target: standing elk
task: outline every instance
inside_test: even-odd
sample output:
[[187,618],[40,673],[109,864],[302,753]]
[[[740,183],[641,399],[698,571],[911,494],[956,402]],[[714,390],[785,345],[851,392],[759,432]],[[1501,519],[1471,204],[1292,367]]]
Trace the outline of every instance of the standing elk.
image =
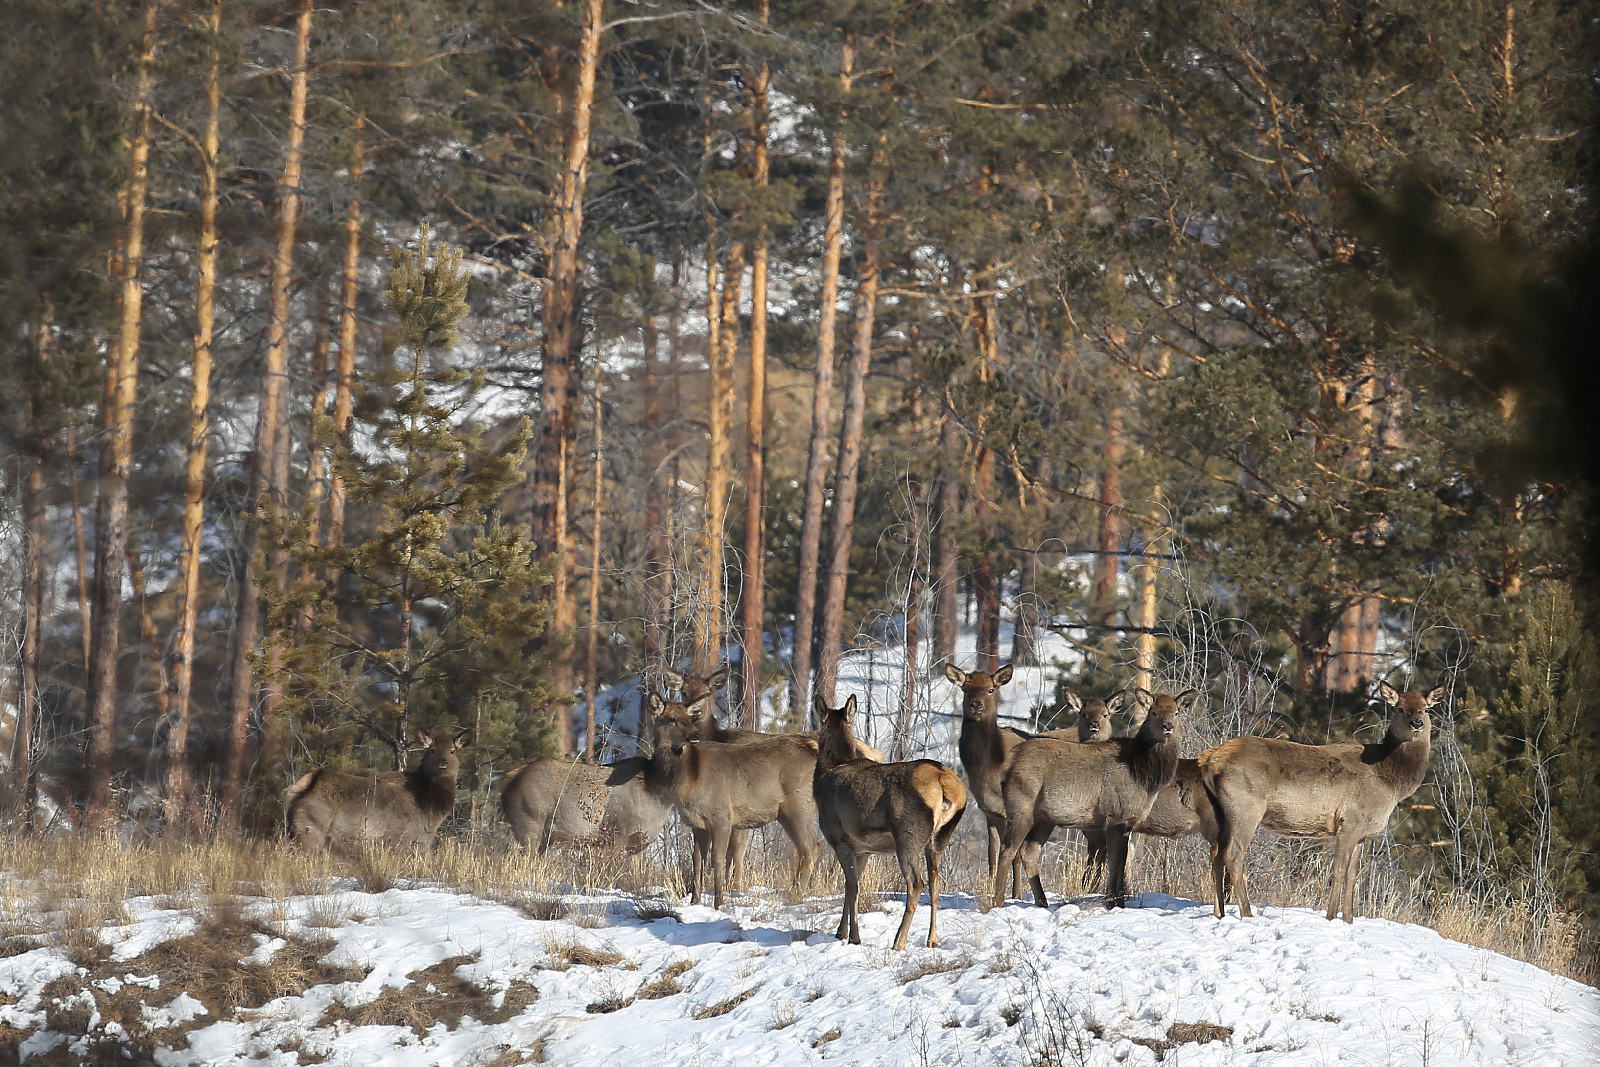
[[1201,754],[1198,762],[1205,783],[1221,815],[1221,840],[1212,857],[1216,916],[1224,915],[1224,875],[1231,879],[1242,917],[1252,916],[1247,880],[1246,851],[1258,827],[1295,837],[1334,837],[1334,853],[1327,918],[1332,921],[1342,911],[1346,922],[1352,922],[1357,865],[1362,844],[1385,829],[1396,805],[1417,790],[1425,777],[1430,754],[1431,721],[1427,712],[1447,695],[1443,684],[1425,693],[1399,693],[1387,683],[1379,683],[1379,696],[1392,711],[1385,737],[1378,743],[1345,742],[1323,745],[1306,745],[1280,739],[1251,736],[1233,738]]
[[817,753],[816,743],[792,735],[778,735],[737,745],[700,741],[698,721],[709,695],[689,705],[666,702],[654,693],[649,699],[656,719],[654,752],[646,772],[649,788],[670,799],[693,834],[694,847],[690,903],[699,904],[701,871],[709,861],[716,907],[723,903],[725,859],[733,831],[757,828],[775,820],[781,824],[798,851],[795,886],[804,886],[809,879],[817,847],[815,833],[816,811],[811,784]]
[[1004,900],[1004,867],[1023,857],[1036,905],[1048,906],[1038,869],[1042,847],[1056,827],[1108,831],[1108,866],[1107,903],[1118,906],[1125,897],[1124,872],[1128,829],[1147,817],[1160,790],[1175,780],[1179,746],[1179,713],[1192,706],[1198,691],[1191,689],[1177,696],[1134,690],[1135,700],[1147,709],[1138,733],[1132,737],[1085,744],[1051,738],[1034,738],[1019,745],[1004,778],[1003,797],[1006,816],[1001,863],[994,880],[993,899],[996,906]]
[[441,730],[431,737],[419,730],[415,741],[426,748],[416,770],[389,772],[369,778],[323,768],[306,774],[282,793],[291,841],[309,846],[346,848],[364,841],[431,851],[438,827],[453,809],[459,769],[457,750],[466,744],[472,732]]
[[[945,671],[947,679],[962,689],[962,722],[958,745],[958,753],[972,797],[987,823],[988,875],[992,881],[999,871],[1000,839],[1006,816],[1002,788],[1005,773],[1014,750],[1028,738],[1023,732],[998,726],[998,689],[1011,681],[1014,666],[1007,664],[992,674],[983,671],[965,672],[953,664],[946,664]],[[1013,888],[1020,893],[1022,870],[1019,858],[1012,868]]]
[[[1198,834],[1208,843],[1214,861],[1219,847],[1220,815],[1213,798],[1205,787],[1198,759],[1179,759],[1173,781],[1158,792],[1149,813],[1131,828],[1134,833],[1167,838],[1178,838]],[[1126,888],[1127,844],[1117,845],[1118,865],[1111,875],[1111,882]],[[1085,831],[1085,837],[1097,836],[1102,846],[1102,855],[1111,851],[1106,842],[1109,834],[1126,833],[1122,830]]]
[[904,949],[923,886],[917,855],[925,857],[930,898],[930,922],[927,947],[938,947],[937,920],[940,860],[964,813],[968,792],[958,776],[942,763],[928,759],[884,764],[860,757],[850,724],[858,704],[853,694],[840,709],[829,709],[819,695],[814,701],[822,724],[812,786],[822,834],[834,851],[845,877],[843,911],[835,937],[861,943],[857,917],[860,873],[871,853],[895,853],[906,885],[906,909],[892,945],[896,950]]
[[659,834],[671,810],[671,803],[653,794],[645,781],[649,758],[637,756],[598,766],[561,759],[542,759],[510,771],[501,792],[501,809],[519,844],[542,852],[555,843],[587,844],[613,836],[629,854],[644,850]]

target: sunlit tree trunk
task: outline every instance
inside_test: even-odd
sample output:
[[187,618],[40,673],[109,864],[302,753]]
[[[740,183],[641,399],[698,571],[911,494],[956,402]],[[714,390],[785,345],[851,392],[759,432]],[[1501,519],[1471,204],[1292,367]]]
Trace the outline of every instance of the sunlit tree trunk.
[[[763,224],[755,240],[752,257],[751,286],[752,311],[749,347],[750,375],[747,415],[747,454],[744,551],[745,571],[742,594],[742,653],[741,670],[744,699],[742,726],[759,729],[762,665],[764,649],[765,589],[764,579],[766,371],[768,232]],[[753,183],[760,189],[770,182],[768,101],[769,65],[763,61],[756,75],[753,92]],[[760,17],[764,25],[768,17],[768,3],[763,0]]]
[[870,370],[877,294],[879,285],[882,226],[880,216],[882,180],[871,186],[863,220],[864,250],[855,299],[855,324],[851,358],[847,365],[839,446],[830,529],[830,553],[823,590],[823,605],[818,647],[817,691],[831,708],[834,703],[843,636],[842,631],[856,506],[866,403],[866,380]]
[[[363,209],[360,190],[365,167],[364,116],[358,115],[353,125],[351,157],[349,171],[352,192],[346,210],[341,287],[341,312],[338,339],[339,358],[335,374],[332,426],[334,442],[347,432],[352,410],[352,395],[357,337],[357,308],[360,280],[360,241]],[[332,470],[329,481],[326,544],[337,544],[342,540],[347,492],[338,470]]]
[[[810,439],[807,460],[798,567],[798,579],[789,702],[791,718],[811,720],[810,700],[817,578],[828,455],[829,419],[832,398],[839,271],[842,245],[843,199],[846,148],[843,130],[835,130],[831,136],[827,190],[825,203],[821,291]],[[843,47],[839,82],[847,93],[852,83],[853,43],[847,35]]]
[[206,85],[206,113],[200,140],[201,193],[200,202],[200,232],[197,252],[196,331],[192,349],[191,380],[176,613],[164,787],[164,814],[169,827],[180,819],[189,794],[188,742],[198,609],[207,450],[215,301],[218,190],[217,179],[221,87],[220,0],[215,0],[205,26],[212,39]]
[[961,450],[960,429],[954,416],[947,414],[942,421],[939,453],[944,467],[941,473],[936,519],[934,573],[933,659],[937,662],[951,662],[955,656],[960,620],[959,595],[959,553],[950,529],[958,522],[961,503],[960,456]]
[[571,703],[575,688],[570,645],[576,614],[564,494],[567,488],[567,467],[575,434],[575,368],[581,349],[581,289],[583,268],[579,253],[590,148],[592,109],[598,64],[604,0],[582,0],[581,27],[562,170],[558,179],[554,208],[555,233],[545,294],[540,427],[536,445],[533,475],[533,536],[548,558],[554,557],[558,565],[552,588],[554,610],[546,631],[546,642],[558,657],[554,676],[556,705],[561,708],[563,752],[572,752]]
[[597,682],[596,664],[599,618],[601,570],[600,565],[603,515],[604,425],[601,375],[597,369],[593,400],[594,408],[594,456],[591,545],[591,564],[589,576],[588,631],[587,637],[585,690],[586,707],[585,761],[592,763],[595,759],[596,702]]
[[1163,506],[1161,487],[1157,484],[1152,491],[1154,516],[1146,526],[1144,552],[1135,566],[1138,595],[1134,624],[1139,631],[1135,636],[1135,686],[1153,692],[1156,661],[1156,635],[1151,632],[1157,625],[1158,585],[1163,539],[1163,533],[1160,522]]
[[[280,433],[284,433],[289,300],[299,207],[307,89],[307,58],[313,10],[310,0],[303,0],[297,19],[294,65],[290,77],[290,114],[284,166],[279,185],[279,213],[271,280],[265,368],[254,450],[252,498],[257,510],[270,506],[281,514],[285,486],[274,484]],[[251,521],[245,528],[232,657],[230,704],[230,730],[221,776],[220,817],[224,826],[237,829],[244,786],[246,754],[254,692],[254,676],[250,659],[260,635],[258,567],[260,525]]]
[[151,104],[158,4],[153,0],[146,0],[131,115],[129,172],[124,191],[126,225],[118,270],[121,290],[121,314],[118,338],[107,368],[106,408],[101,419],[104,434],[96,524],[96,554],[92,646],[88,674],[89,732],[88,770],[89,784],[88,809],[91,819],[104,818],[110,792],[117,703],[117,660],[124,557],[128,527],[128,493],[142,317],[142,272],[150,142]]

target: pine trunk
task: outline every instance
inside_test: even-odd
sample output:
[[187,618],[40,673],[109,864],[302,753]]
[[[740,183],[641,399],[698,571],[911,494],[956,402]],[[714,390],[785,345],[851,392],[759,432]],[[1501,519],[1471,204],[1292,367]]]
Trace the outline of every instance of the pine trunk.
[[[1149,692],[1154,692],[1156,657],[1156,637],[1152,631],[1157,624],[1157,584],[1159,575],[1162,538],[1161,528],[1154,518],[1146,527],[1144,551],[1135,567],[1138,592],[1137,610],[1133,621],[1139,632],[1135,635],[1135,658],[1136,670],[1134,685]],[[1162,510],[1162,489],[1157,485],[1152,490],[1154,510],[1158,518]]]
[[546,289],[541,394],[542,419],[536,447],[533,477],[533,536],[547,556],[558,561],[552,592],[555,607],[545,633],[546,643],[558,659],[554,675],[556,701],[563,717],[563,752],[572,753],[570,703],[575,689],[570,645],[577,614],[571,579],[572,563],[565,517],[566,466],[575,436],[575,370],[582,343],[580,291],[583,267],[579,254],[590,144],[592,103],[595,89],[604,0],[584,0],[571,113],[555,206],[556,234]]
[[736,391],[734,373],[738,335],[738,310],[744,263],[744,244],[736,242],[729,248],[726,274],[718,307],[718,328],[710,345],[709,429],[704,541],[706,576],[706,591],[703,600],[706,622],[702,631],[705,646],[697,664],[697,673],[708,674],[721,663],[724,620],[724,557],[726,514],[729,495],[731,440]]
[[599,599],[601,575],[600,565],[603,515],[604,427],[601,383],[598,370],[594,392],[594,434],[595,442],[592,503],[591,564],[589,576],[588,631],[587,637],[585,690],[586,708],[585,760],[591,764],[595,761],[596,704],[595,700],[597,681],[596,664],[599,627]]
[[189,772],[187,751],[193,679],[203,527],[215,300],[218,190],[217,171],[221,85],[220,18],[222,0],[215,0],[207,24],[213,42],[206,84],[206,119],[201,135],[201,224],[197,254],[196,329],[192,352],[191,391],[185,462],[184,500],[181,524],[176,631],[173,637],[173,661],[164,786],[164,816],[169,827],[177,824],[188,804]]
[[129,175],[124,190],[126,226],[120,262],[121,314],[118,339],[107,370],[99,492],[96,520],[96,551],[91,650],[87,682],[90,726],[88,760],[89,783],[88,812],[91,820],[105,818],[110,793],[118,691],[117,666],[124,555],[128,529],[128,490],[142,320],[142,269],[152,110],[153,62],[156,46],[157,2],[146,0],[131,115]]
[[[338,338],[339,358],[335,375],[335,388],[332,417],[334,441],[329,444],[330,449],[347,432],[352,410],[352,397],[357,335],[357,302],[359,297],[360,243],[363,207],[360,192],[364,169],[364,116],[358,115],[353,126],[351,159],[349,169],[352,192],[346,211],[344,255],[342,269],[341,314]],[[338,471],[333,469],[329,481],[327,527],[324,543],[330,545],[341,543],[346,507],[347,490]]]
[[[753,248],[751,280],[752,320],[749,346],[750,374],[747,413],[747,454],[744,551],[745,575],[742,591],[741,686],[745,697],[741,724],[748,729],[759,729],[765,610],[764,581],[765,474],[766,368],[768,228],[761,226]],[[770,67],[763,61],[756,76],[753,105],[754,128],[753,145],[755,186],[762,189],[770,183],[770,169],[768,148],[769,126],[767,104]],[[768,4],[763,0],[760,21],[767,22]]]
[[[288,323],[289,299],[299,207],[307,88],[307,57],[313,9],[310,0],[303,0],[296,24],[295,64],[291,74],[290,124],[283,171],[279,182],[280,205],[271,281],[266,362],[255,443],[252,498],[258,511],[265,507],[279,508],[285,487],[273,483],[286,406]],[[251,521],[245,529],[232,656],[229,741],[224,756],[219,799],[221,823],[228,828],[238,828],[244,787],[246,753],[254,691],[254,676],[250,660],[260,634],[258,570],[257,556],[260,551],[260,524]]]
[[24,574],[20,693],[15,721],[10,765],[19,800],[18,815],[24,829],[30,829],[37,797],[37,781],[34,761],[35,733],[40,703],[39,669],[46,580],[45,469],[51,452],[46,412],[52,410],[47,382],[53,355],[54,314],[49,294],[45,294],[42,312],[34,330],[35,374],[28,393],[27,410],[26,466],[21,485],[21,502],[24,543]]
[[870,370],[877,292],[879,285],[882,226],[879,217],[882,183],[877,181],[869,193],[863,228],[865,239],[864,253],[855,298],[855,325],[851,358],[846,370],[845,392],[830,530],[830,553],[824,584],[821,628],[818,643],[818,692],[831,708],[834,704],[840,656],[864,426],[866,380]]
[[960,429],[953,415],[945,415],[941,430],[940,453],[944,468],[941,474],[935,538],[933,643],[932,654],[935,662],[954,662],[960,622],[959,555],[951,529],[958,521],[961,503],[960,468]]
[[[842,131],[834,131],[830,141],[829,173],[826,196],[821,291],[811,430],[807,460],[800,546],[789,704],[792,720],[812,719],[810,698],[818,565],[820,550],[834,364],[834,356],[839,274],[842,244],[843,196],[846,145]],[[847,92],[852,80],[853,53],[851,41],[847,37],[843,48],[840,83]]]
[[1096,577],[1093,594],[1096,620],[1103,625],[1109,624],[1115,614],[1121,545],[1121,509],[1122,505],[1121,466],[1123,451],[1123,408],[1114,405],[1108,413],[1103,467],[1099,480],[1099,512],[1096,566]]
[[659,337],[654,311],[647,311],[642,328],[644,352],[643,434],[647,480],[645,491],[645,520],[648,542],[644,579],[646,602],[644,645],[644,684],[641,688],[641,716],[648,703],[648,691],[660,681],[665,633],[666,583],[670,559],[665,537],[664,501],[669,488],[662,482],[665,470],[661,437],[661,415],[659,395],[663,386],[658,357]]

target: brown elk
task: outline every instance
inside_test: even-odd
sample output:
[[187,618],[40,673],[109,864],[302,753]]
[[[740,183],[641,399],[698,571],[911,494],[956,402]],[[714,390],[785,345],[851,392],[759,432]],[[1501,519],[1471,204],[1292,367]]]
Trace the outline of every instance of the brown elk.
[[[1125,691],[1114,694],[1108,701],[1095,698],[1084,699],[1074,690],[1068,688],[1064,690],[1065,707],[1070,709],[1078,716],[1074,732],[1070,734],[1067,730],[1050,731],[1037,736],[1074,739],[1080,743],[1087,743],[1111,740],[1114,736],[1113,719],[1115,712],[1123,707],[1127,699]],[[1086,863],[1083,875],[1083,883],[1086,887],[1094,883],[1103,874],[1106,861],[1107,847],[1105,832],[1096,830],[1083,830],[1086,848]],[[1020,885],[1014,885],[1014,890],[1020,894]],[[1134,725],[1136,731],[1140,724],[1137,720]]]
[[1244,856],[1258,826],[1293,837],[1334,837],[1334,854],[1327,918],[1332,921],[1342,910],[1346,922],[1352,922],[1357,863],[1363,843],[1384,830],[1397,803],[1415,792],[1425,778],[1430,754],[1431,720],[1427,712],[1447,695],[1443,684],[1425,693],[1400,693],[1386,683],[1380,683],[1379,696],[1392,711],[1385,737],[1378,743],[1345,742],[1323,745],[1306,745],[1280,739],[1251,736],[1233,738],[1201,754],[1198,761],[1205,785],[1215,799],[1221,818],[1222,837],[1212,857],[1216,916],[1224,915],[1224,877],[1231,879],[1243,918],[1252,915]]
[[[999,689],[1011,680],[1014,668],[1009,663],[991,674],[983,671],[965,672],[953,664],[946,664],[946,678],[962,690],[962,722],[958,745],[958,753],[971,794],[987,824],[988,876],[993,881],[999,869],[1000,837],[1006,818],[1001,784],[1013,752],[1027,737],[1019,731],[998,726],[997,714]],[[1014,890],[1021,891],[1021,862],[1018,858],[1012,869]]]
[[[1083,744],[1051,738],[1034,738],[1017,747],[1004,779],[1003,798],[1006,815],[1000,871],[996,873],[993,894],[996,905],[1004,901],[1003,867],[1023,857],[1036,904],[1048,905],[1039,874],[1039,858],[1043,845],[1056,827],[1107,831],[1128,829],[1147,817],[1160,790],[1174,780],[1178,760],[1180,712],[1192,706],[1198,692],[1191,689],[1177,696],[1134,690],[1136,701],[1147,709],[1139,731],[1134,737]],[[1119,905],[1126,893],[1121,877],[1125,867],[1126,832],[1107,833],[1109,873],[1106,902]]]
[[[1198,761],[1194,759],[1179,759],[1173,781],[1158,792],[1149,813],[1131,828],[1134,833],[1167,838],[1177,838],[1198,834],[1206,840],[1215,860],[1220,835],[1219,814],[1214,800],[1205,787]],[[1119,867],[1112,872],[1110,884],[1126,887],[1127,844],[1116,845]],[[1111,850],[1107,843],[1108,834],[1127,833],[1122,830],[1084,831],[1092,845],[1097,837],[1104,857]]]
[[305,775],[283,792],[290,839],[294,842],[317,847],[348,847],[363,841],[431,850],[438,826],[453,809],[459,768],[457,750],[467,743],[471,732],[442,730],[430,737],[418,730],[416,744],[427,747],[416,770],[388,772],[371,778],[321,768]]
[[892,945],[903,950],[924,884],[918,866],[919,853],[925,858],[930,901],[929,948],[938,946],[937,920],[940,860],[964,813],[968,792],[958,776],[941,762],[926,760],[883,764],[859,757],[850,724],[858,705],[853,694],[840,709],[829,709],[819,695],[815,702],[822,725],[812,785],[822,834],[834,851],[845,877],[843,912],[835,937],[861,943],[857,917],[860,873],[871,853],[895,853],[906,886],[906,908]]
[[642,851],[658,836],[671,810],[671,804],[648,790],[645,773],[649,759],[637,756],[598,766],[557,759],[538,760],[510,772],[501,791],[501,809],[519,844],[543,852],[554,843],[585,844],[608,838],[615,839],[630,853]]
[[691,881],[691,903],[699,903],[701,873],[709,862],[716,907],[723,903],[725,861],[732,832],[779,821],[798,851],[795,885],[803,886],[809,879],[818,843],[815,836],[816,807],[810,784],[818,751],[814,742],[783,734],[738,745],[701,741],[698,723],[708,696],[688,705],[666,702],[654,693],[650,699],[656,720],[655,749],[646,773],[649,787],[670,800],[692,832],[695,843]]

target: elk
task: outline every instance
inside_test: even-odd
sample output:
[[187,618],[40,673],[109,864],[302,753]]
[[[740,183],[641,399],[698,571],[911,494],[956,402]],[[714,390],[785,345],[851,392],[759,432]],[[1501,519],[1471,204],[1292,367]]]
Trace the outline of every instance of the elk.
[[940,860],[965,811],[968,792],[958,776],[942,763],[928,759],[882,764],[859,756],[850,724],[858,701],[852,694],[841,709],[829,709],[819,695],[814,701],[822,724],[813,780],[813,790],[822,834],[836,854],[845,878],[843,910],[835,938],[861,944],[857,917],[860,873],[871,853],[895,853],[906,885],[906,908],[893,943],[894,950],[904,950],[923,887],[917,855],[925,857],[930,898],[930,922],[927,947],[938,947],[937,920]]
[[1345,922],[1352,922],[1357,865],[1362,844],[1385,829],[1397,803],[1415,792],[1425,778],[1430,754],[1431,720],[1427,712],[1446,696],[1445,684],[1424,693],[1400,693],[1387,683],[1379,683],[1378,696],[1392,710],[1385,737],[1378,743],[1345,742],[1323,745],[1306,745],[1274,738],[1252,736],[1236,737],[1200,754],[1198,763],[1206,788],[1214,798],[1221,817],[1222,838],[1213,853],[1214,915],[1224,915],[1224,877],[1231,879],[1242,917],[1252,916],[1244,853],[1259,826],[1293,837],[1334,837],[1334,853],[1327,919],[1334,920],[1342,909]]
[[[1120,691],[1107,700],[1092,698],[1085,700],[1075,691],[1069,688],[1064,691],[1065,702],[1064,707],[1069,708],[1078,716],[1074,733],[1063,730],[1050,731],[1037,736],[1075,739],[1080,743],[1107,741],[1113,738],[1113,714],[1126,703],[1126,694]],[[1086,863],[1083,875],[1083,884],[1088,887],[1103,874],[1107,852],[1105,832],[1085,829]],[[1013,889],[1020,895],[1020,883],[1014,883]]]
[[439,825],[453,809],[459,768],[457,750],[466,744],[472,732],[442,730],[430,737],[419,729],[415,743],[426,748],[416,770],[390,772],[370,778],[322,768],[306,774],[282,793],[291,842],[318,847],[349,847],[363,840],[430,851]]
[[[1206,840],[1215,860],[1220,834],[1220,816],[1212,797],[1205,787],[1198,761],[1194,759],[1179,759],[1173,781],[1158,792],[1149,813],[1131,828],[1134,833],[1169,838],[1176,838],[1198,834]],[[1128,847],[1125,843],[1116,847],[1119,867],[1112,872],[1111,882],[1125,888]],[[1102,865],[1109,850],[1107,835],[1126,831],[1084,831],[1091,842],[1091,852],[1097,837],[1101,846]]]
[[738,745],[701,741],[698,722],[708,695],[688,705],[667,702],[654,693],[650,699],[656,719],[655,749],[646,772],[649,787],[671,801],[691,830],[695,843],[691,883],[691,903],[699,904],[701,871],[709,862],[716,907],[723,906],[724,868],[733,831],[757,828],[775,820],[781,824],[799,852],[795,880],[797,887],[808,882],[818,844],[815,835],[816,808],[810,785],[817,754],[815,743],[790,735],[776,735]]
[[1038,871],[1042,846],[1056,827],[1108,831],[1107,836],[1109,874],[1106,901],[1115,907],[1125,898],[1124,872],[1127,837],[1126,830],[1147,817],[1160,790],[1174,781],[1179,751],[1179,713],[1192,706],[1198,691],[1191,689],[1177,696],[1133,690],[1135,701],[1146,711],[1138,733],[1132,737],[1084,744],[1041,736],[1017,747],[1003,782],[1003,801],[1006,814],[1000,870],[996,872],[993,890],[994,904],[1004,902],[1003,867],[1023,857],[1036,905],[1048,906]]
[[[807,731],[792,735],[777,735],[739,727],[724,727],[717,721],[715,701],[707,701],[699,720],[702,740],[736,744],[777,736],[798,736],[815,742],[821,731]],[[727,684],[730,668],[724,666],[703,678],[668,668],[662,673],[666,683],[679,691],[685,704],[690,704],[702,697],[719,691]],[[882,763],[886,757],[883,752],[858,739],[852,739],[857,751],[864,758]]]
[[558,759],[538,760],[510,772],[501,791],[501,810],[521,846],[536,848],[541,854],[553,843],[590,843],[609,836],[618,840],[629,854],[644,850],[661,831],[671,810],[671,804],[653,794],[647,787],[645,773],[649,760],[635,755],[602,767]]
[[[992,881],[999,871],[1000,837],[1006,816],[1002,792],[1004,775],[1014,750],[1027,738],[1020,731],[999,727],[997,719],[998,691],[1013,677],[1013,667],[1009,663],[992,674],[983,671],[965,672],[953,664],[946,664],[946,678],[962,689],[962,722],[957,751],[973,798],[987,823],[988,873]],[[1020,893],[1022,865],[1018,859],[1012,870],[1014,888]]]

